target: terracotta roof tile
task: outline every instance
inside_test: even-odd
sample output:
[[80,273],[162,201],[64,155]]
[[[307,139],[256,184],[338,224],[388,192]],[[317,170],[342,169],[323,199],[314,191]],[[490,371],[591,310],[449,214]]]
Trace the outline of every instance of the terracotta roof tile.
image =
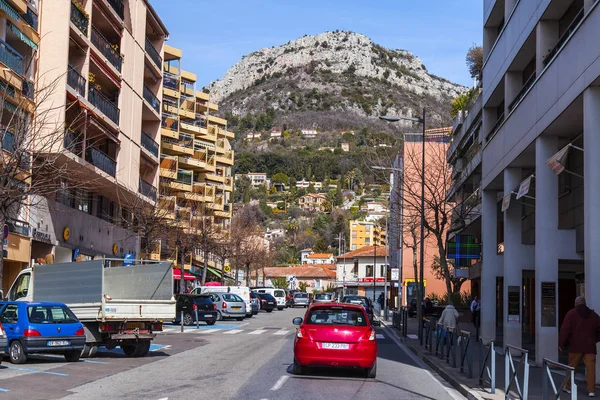
[[291,267],[268,267],[264,268],[266,278],[275,277],[285,277],[289,275],[294,275],[300,279],[304,279],[315,278],[319,279],[336,278],[336,272],[327,268],[320,266],[295,266]]
[[[343,254],[337,257],[338,260],[346,258],[346,259],[350,258],[359,257],[374,257],[374,246],[366,246],[345,254]],[[382,257],[388,255],[389,257],[388,247],[378,246],[377,245],[376,254],[377,257]]]
[[331,253],[315,253],[307,256],[307,258],[311,259],[322,258],[329,258],[333,256],[333,254]]

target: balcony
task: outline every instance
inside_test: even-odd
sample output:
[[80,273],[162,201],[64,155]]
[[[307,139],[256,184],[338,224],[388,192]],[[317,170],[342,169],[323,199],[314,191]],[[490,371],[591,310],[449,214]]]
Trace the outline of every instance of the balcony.
[[91,147],[86,148],[86,161],[110,175],[114,177],[116,176],[116,162],[106,154],[97,148]]
[[546,66],[556,55],[560,49],[563,45],[576,29],[579,23],[583,18],[586,11],[582,8],[578,14],[574,18],[567,29],[559,39],[555,47],[549,51],[547,55],[543,59],[543,65]]
[[536,73],[534,72],[527,80],[520,91],[516,96],[514,100],[510,103],[509,108],[509,112],[511,112],[515,107],[522,99],[533,84],[536,78]]
[[66,131],[64,138],[64,148],[77,155],[77,156],[81,156],[82,150],[82,140],[80,136],[74,132],[70,131]]
[[140,178],[139,181],[139,193],[155,201],[156,201],[157,197],[157,189],[151,184]]
[[2,139],[1,138],[2,149],[10,153],[13,153],[15,149],[14,139],[14,135],[10,132],[5,130],[0,131],[0,132]]
[[11,69],[20,76],[23,72],[23,56],[4,41],[0,40],[0,61]]
[[120,112],[119,108],[102,93],[94,88],[90,87],[88,91],[88,98],[89,102],[97,108],[107,117],[116,124],[118,125],[120,117]]
[[0,9],[6,13],[11,18],[16,21],[19,21],[20,16],[18,11],[14,9],[14,7],[9,4],[4,0],[0,0]]
[[124,5],[122,0],[107,0],[110,5],[119,17],[123,20],[124,18]]
[[145,44],[145,49],[148,54],[150,57],[158,67],[162,69],[162,58],[150,40],[146,37]]
[[146,85],[144,85],[143,90],[143,95],[144,99],[148,102],[157,113],[160,114],[160,102],[159,100]]
[[38,27],[38,17],[28,6],[27,12],[23,14],[21,14],[22,19],[30,26],[35,30],[37,31]]
[[71,3],[71,15],[70,19],[73,24],[87,37],[88,33],[89,17],[73,3]]
[[161,127],[165,129],[177,132],[179,129],[179,124],[178,117],[176,116],[163,113],[162,116],[162,120]]
[[500,117],[497,120],[495,124],[491,130],[490,131],[487,137],[487,140],[490,140],[495,133],[497,132],[504,122],[505,118],[505,116],[503,112]]
[[119,72],[121,72],[122,66],[122,55],[115,49],[119,47],[111,43],[98,31],[96,27],[92,26],[92,35],[91,40],[94,45],[108,60]]
[[33,82],[24,79],[23,81],[21,94],[27,98],[33,101],[35,93],[34,84]]
[[192,185],[192,175],[191,173],[186,171],[178,170],[177,173],[177,177],[175,180],[180,183],[182,183],[188,185]]
[[8,226],[9,232],[15,233],[15,234],[23,236],[30,236],[30,224],[24,221],[12,219],[10,219],[6,221],[6,225]]
[[159,150],[159,146],[157,142],[155,142],[153,138],[151,136],[144,132],[142,132],[141,137],[141,143],[143,147],[156,157],[158,157]]
[[69,64],[68,66],[67,79],[67,84],[77,92],[80,96],[85,97],[86,80],[79,72],[75,67]]

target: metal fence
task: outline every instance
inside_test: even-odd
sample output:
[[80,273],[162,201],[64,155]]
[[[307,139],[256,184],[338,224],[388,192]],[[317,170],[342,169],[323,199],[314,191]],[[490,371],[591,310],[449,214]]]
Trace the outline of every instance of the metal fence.
[[[528,399],[529,380],[529,355],[527,350],[515,346],[507,345],[505,348],[505,386],[504,390],[506,399],[512,398],[510,394],[514,383],[514,388],[519,399],[526,400]],[[520,382],[518,377],[522,374],[522,385]]]
[[493,340],[480,337],[479,339],[480,347],[479,374],[479,384],[483,387],[485,383],[490,385],[490,393],[495,394],[496,368],[496,352]]
[[[543,363],[542,387],[544,400],[552,398],[552,399],[556,400],[560,398],[561,394],[567,387],[569,381],[571,382],[570,395],[571,400],[577,400],[577,386],[575,382],[575,368],[544,358]],[[566,372],[559,387],[557,389],[553,375],[552,367]],[[550,396],[549,388],[553,389]]]

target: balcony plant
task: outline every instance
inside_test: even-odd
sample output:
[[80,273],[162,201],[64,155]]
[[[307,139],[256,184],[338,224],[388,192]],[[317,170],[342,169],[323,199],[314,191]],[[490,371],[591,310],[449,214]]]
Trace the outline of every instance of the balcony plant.
[[72,0],[72,4],[84,15],[86,19],[89,19],[89,14],[86,12],[84,7],[82,3],[78,0]]
[[101,91],[102,89],[101,85],[97,84],[95,78],[95,74],[91,72],[88,75],[88,80],[90,84],[93,84],[93,86],[96,90]]

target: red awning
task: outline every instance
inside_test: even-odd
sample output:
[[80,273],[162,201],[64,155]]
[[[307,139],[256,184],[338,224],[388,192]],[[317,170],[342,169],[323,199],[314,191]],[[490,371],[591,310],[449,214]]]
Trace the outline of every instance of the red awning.
[[[177,268],[173,268],[173,279],[178,280],[180,280],[181,276],[181,270]],[[184,280],[187,281],[191,281],[196,280],[196,277],[193,275],[185,271],[184,272]]]

